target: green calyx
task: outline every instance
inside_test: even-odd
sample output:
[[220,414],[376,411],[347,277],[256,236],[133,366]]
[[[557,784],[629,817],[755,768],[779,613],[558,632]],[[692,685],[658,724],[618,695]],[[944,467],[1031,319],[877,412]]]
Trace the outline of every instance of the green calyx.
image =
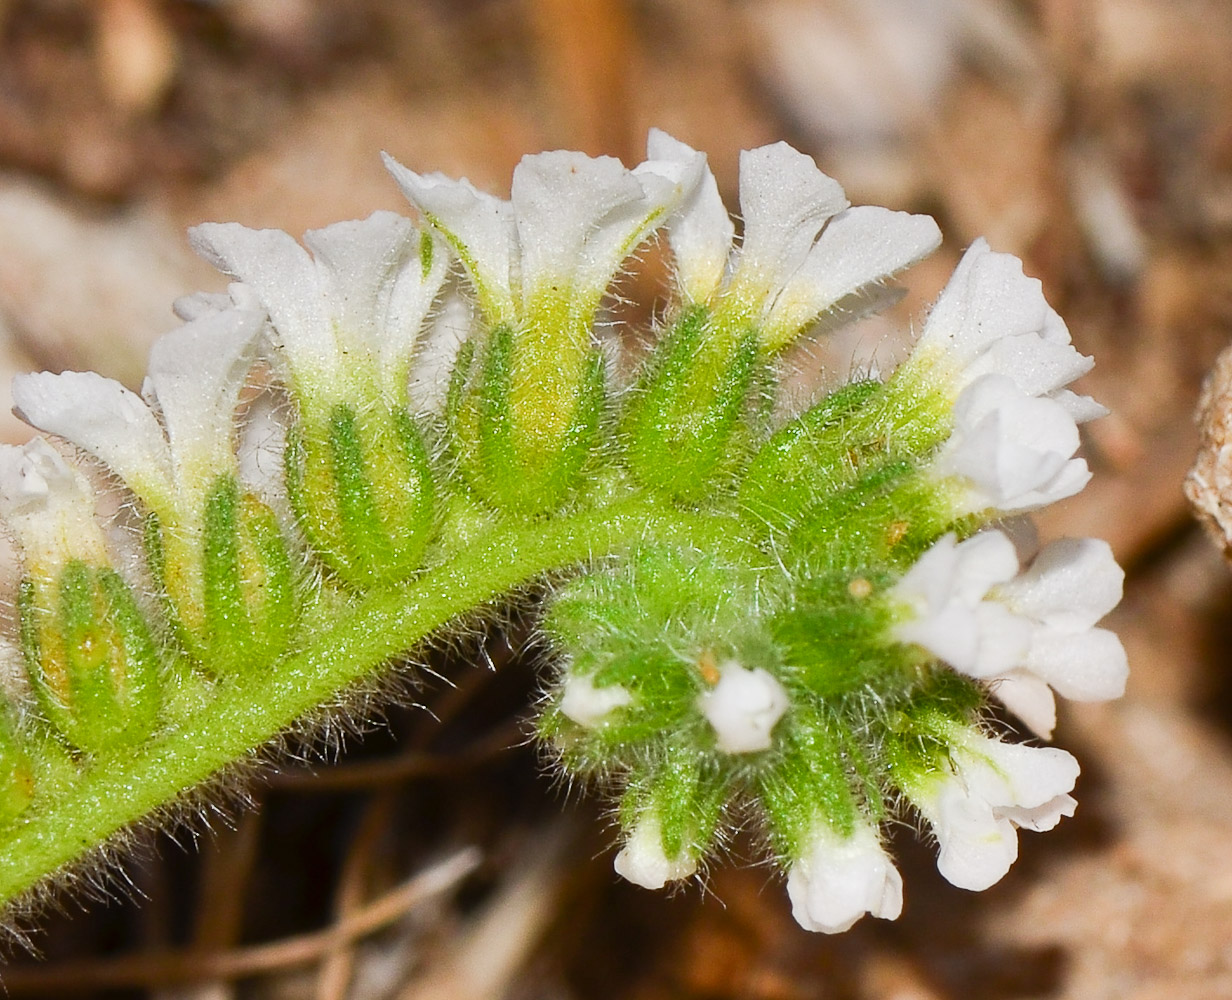
[[536,363],[544,352],[542,345],[505,324],[492,330],[481,350],[463,349],[455,366],[447,415],[462,468],[473,488],[490,507],[520,516],[534,516],[556,510],[575,497],[583,470],[596,448],[605,401],[605,364],[599,351],[590,347],[577,354],[576,364],[568,365],[548,358]]
[[242,488],[232,474],[218,476],[206,494],[201,522],[195,529],[164,524],[153,514],[147,515],[145,537],[148,563],[161,590],[177,638],[193,659],[217,676],[265,667],[288,648],[298,616],[296,573],[281,529],[271,508]]
[[624,408],[621,431],[626,464],[639,481],[684,503],[701,503],[734,474],[749,443],[750,392],[766,370],[755,328],[722,323],[703,306],[685,311],[666,333],[649,359]]
[[15,735],[6,712],[0,715],[0,829],[22,813],[34,797],[35,782],[32,764],[28,755]]
[[139,744],[155,729],[162,703],[163,662],[142,613],[126,583],[115,570],[74,560],[66,564],[56,581],[36,581],[29,577],[23,581],[19,599],[22,647],[35,694],[45,717],[67,742],[85,753],[100,754]]
[[345,584],[360,589],[407,580],[419,571],[435,525],[437,492],[429,456],[421,431],[406,410],[375,402],[363,407],[338,402],[325,414],[305,414],[290,433],[285,459],[288,491],[296,517],[316,556]]

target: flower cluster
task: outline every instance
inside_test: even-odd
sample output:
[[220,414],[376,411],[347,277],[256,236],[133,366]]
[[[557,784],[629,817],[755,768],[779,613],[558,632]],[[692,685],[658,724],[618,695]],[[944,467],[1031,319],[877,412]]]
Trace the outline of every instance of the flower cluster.
[[[193,246],[234,281],[226,294],[189,296],[176,305],[185,324],[156,344],[141,396],[91,372],[19,376],[13,398],[26,421],[61,440],[0,453],[0,510],[23,554],[19,638],[28,684],[0,706],[0,900],[11,900],[145,812],[173,801],[463,616],[543,579],[554,582],[542,624],[555,652],[536,727],[552,764],[616,792],[623,841],[614,864],[624,878],[651,889],[693,875],[738,830],[760,830],[802,927],[841,932],[865,914],[896,918],[905,890],[881,836],[887,821],[912,810],[937,837],[939,870],[955,885],[978,890],[997,882],[1017,855],[1017,830],[1046,830],[1073,811],[1077,762],[1062,750],[1005,742],[983,719],[995,698],[1045,740],[1056,725],[1054,693],[1080,701],[1117,697],[1127,677],[1121,644],[1097,623],[1119,600],[1123,576],[1103,542],[1067,539],[1021,555],[995,522],[1077,493],[1090,475],[1078,451],[1078,424],[1103,410],[1067,387],[1090,367],[1019,262],[977,241],[962,258],[907,360],[888,377],[861,377],[793,411],[781,392],[785,349],[892,302],[895,276],[936,248],[941,236],[930,217],[857,205],[805,155],[780,142],[741,155],[739,239],[704,155],[656,131],[640,166],[560,151],[524,158],[506,200],[386,161],[413,206],[413,219],[383,212],[304,236],[212,223],[192,231]],[[672,287],[646,353],[621,365],[600,335],[606,299],[631,254],[658,232],[672,255]],[[98,515],[97,483],[129,501],[109,524]],[[257,392],[254,369],[276,388]]]

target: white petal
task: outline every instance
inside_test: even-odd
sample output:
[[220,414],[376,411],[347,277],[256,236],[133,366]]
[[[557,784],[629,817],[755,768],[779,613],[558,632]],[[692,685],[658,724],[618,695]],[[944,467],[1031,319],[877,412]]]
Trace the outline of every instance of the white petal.
[[481,307],[491,324],[514,322],[520,302],[520,291],[514,287],[517,263],[517,232],[512,204],[478,190],[467,180],[455,180],[438,173],[423,175],[412,172],[384,153],[385,165],[408,198],[452,246],[475,285]]
[[828,219],[849,206],[841,185],[818,169],[812,158],[781,142],[741,153],[740,164],[740,201],[744,224],[744,235],[737,270],[732,281],[732,291],[751,307],[770,306],[768,299],[775,295],[803,262],[823,226]]
[[1012,713],[1016,716],[1036,735],[1045,740],[1050,739],[1056,724],[1056,702],[1052,690],[1046,682],[1028,671],[1016,669],[993,679],[992,694]]
[[927,319],[920,344],[939,344],[954,352],[956,360],[965,365],[994,342],[1003,338],[1032,334],[1052,342],[1064,344],[1070,341],[1065,325],[1044,299],[1041,282],[1023,275],[1021,261],[1011,255],[993,252],[982,238],[972,243]]
[[1072,790],[1080,771],[1077,760],[1066,751],[1053,747],[1033,747],[981,737],[959,753],[960,774],[969,789],[997,809],[1025,808],[1035,809],[1052,803]]
[[939,841],[938,866],[939,873],[955,886],[973,891],[984,891],[1006,875],[1018,855],[1018,841],[1015,827],[1008,819],[996,816],[989,804],[978,796],[967,793],[955,779],[945,783],[934,805],[925,812]]
[[806,930],[825,933],[839,933],[847,930],[866,913],[885,919],[896,919],[901,913],[903,897],[901,876],[883,849],[874,828],[860,825],[849,838],[842,837],[822,824],[815,832],[812,843],[788,871],[787,888],[794,918]]
[[631,704],[633,700],[631,693],[621,685],[595,686],[591,675],[570,672],[565,676],[563,696],[559,705],[561,713],[576,723],[586,728],[598,728],[608,721],[612,712],[621,707]]
[[339,355],[327,294],[322,288],[318,268],[309,255],[291,236],[279,230],[255,230],[233,223],[207,223],[194,228],[188,233],[192,247],[207,261],[251,288],[267,311],[279,345],[296,381],[320,379],[336,385],[341,376],[342,360]]
[[697,696],[697,707],[714,729],[717,748],[726,753],[749,753],[769,749],[772,744],[772,730],[789,706],[789,698],[782,685],[765,669],[747,669],[732,660],[720,666],[721,676],[716,686]]
[[1124,694],[1128,676],[1128,663],[1126,653],[1120,639],[1111,631],[1096,628],[1075,634],[1048,628],[1039,628],[1034,634],[1030,649],[1022,665],[1048,683],[1062,696],[1075,701],[1094,702],[1117,698]]
[[103,534],[95,518],[95,498],[88,481],[40,436],[21,447],[0,444],[0,514],[17,537],[27,571],[54,578],[67,561],[78,558],[99,566],[108,562]]
[[766,336],[771,347],[787,345],[806,324],[847,297],[862,294],[928,255],[941,243],[940,229],[931,217],[867,206],[847,209],[831,218],[801,266],[787,282],[776,300],[766,323],[768,330]]
[[451,288],[444,293],[438,306],[428,321],[428,326],[417,343],[408,374],[410,409],[416,413],[441,413],[445,407],[450,378],[460,347],[471,333],[474,321],[470,302]]
[[1001,810],[1001,814],[1018,828],[1038,832],[1045,832],[1056,827],[1062,818],[1074,816],[1078,803],[1070,794],[1060,794],[1048,801],[1032,808],[1014,807]]
[[449,259],[443,242],[429,235],[427,269],[425,265],[423,237],[410,221],[390,212],[376,212],[366,220],[343,222],[305,234],[305,243],[316,257],[322,289],[344,350],[366,352],[372,357],[388,397],[396,405],[401,404],[411,355],[447,271]]
[[659,821],[653,813],[644,813],[628,837],[624,846],[614,859],[614,870],[628,881],[647,889],[660,889],[669,881],[684,879],[697,871],[697,860],[688,854],[669,859],[664,852]]
[[1052,502],[1078,491],[1088,479],[1083,461],[1069,462],[1079,443],[1077,427],[1062,406],[1049,399],[1027,397],[1005,376],[992,374],[984,376],[964,389],[954,407],[955,431],[937,458],[936,469],[940,475],[959,475],[971,481],[987,506],[1008,510],[1026,509]]
[[239,396],[255,358],[256,343],[265,323],[265,313],[231,309],[206,315],[158,339],[152,347],[143,393],[147,401],[161,411],[178,483],[193,482],[203,488],[219,474],[234,469],[234,413]]
[[[514,171],[511,195],[521,251],[521,278],[524,311],[534,308],[533,303],[559,301],[563,291],[579,311],[592,312],[622,263],[679,202],[688,183],[649,170],[640,178],[612,157],[592,158],[576,152],[556,151],[525,157]],[[694,172],[704,163],[699,156]]]
[[[720,196],[714,176],[706,166],[700,180],[666,225],[669,243],[674,255],[676,277],[685,300],[694,303],[705,303],[717,292],[723,280],[732,250],[734,225]],[[647,146],[652,168],[655,161],[671,161],[687,165],[701,154],[661,130],[651,128]]]
[[65,372],[58,374],[44,372],[15,376],[11,390],[17,413],[32,426],[64,438],[103,461],[150,507],[164,514],[174,504],[170,452],[160,424],[142,399],[115,381],[91,372]]
[[1061,631],[1077,632],[1089,629],[1120,603],[1123,591],[1124,573],[1117,563],[1107,542],[1097,539],[1062,539],[1045,546],[1024,573],[998,590],[998,597],[1017,613]]
[[1050,393],[1050,397],[1068,412],[1075,423],[1082,424],[1108,415],[1110,410],[1090,397],[1076,394],[1066,389],[1061,389]]
[[994,341],[966,365],[965,379],[971,382],[985,374],[994,373],[1009,377],[1028,396],[1046,395],[1058,391],[1092,369],[1095,360],[1079,353],[1072,345],[1044,340],[1035,331],[1000,338]]
[[980,532],[958,545],[953,533],[940,538],[893,587],[891,595],[909,606],[915,613],[894,626],[895,639],[918,645],[970,676],[983,676],[999,671],[996,644],[1005,644],[1012,638],[1001,629],[1001,620],[994,621],[979,604],[992,586],[1011,579],[1018,569],[1017,554],[1010,539],[999,531]]

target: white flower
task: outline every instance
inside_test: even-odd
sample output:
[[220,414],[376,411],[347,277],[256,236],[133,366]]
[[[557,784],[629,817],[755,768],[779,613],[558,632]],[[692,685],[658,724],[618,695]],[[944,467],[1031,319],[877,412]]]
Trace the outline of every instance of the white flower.
[[[716,306],[721,301],[741,318],[758,326],[763,342],[770,351],[787,346],[805,326],[841,302],[863,294],[930,253],[940,243],[940,232],[931,217],[873,207],[851,208],[840,185],[818,169],[812,159],[782,142],[741,153],[740,202],[745,228],[739,251],[732,249],[734,229],[709,170],[666,228],[676,262],[677,282],[686,301]],[[650,164],[688,161],[700,154],[663,132],[651,130],[648,146]]]
[[613,711],[632,703],[633,697],[627,689],[619,685],[596,687],[590,674],[579,674],[571,671],[566,675],[559,707],[562,714],[584,728],[598,728],[608,721]]
[[575,335],[584,345],[596,308],[619,268],[634,249],[652,233],[701,175],[701,155],[690,163],[629,170],[613,157],[592,158],[576,152],[557,151],[524,157],[514,172],[509,202],[479,191],[466,180],[454,180],[439,174],[418,175],[386,156],[386,165],[408,198],[453,247],[475,287],[481,311],[492,326],[549,323]]
[[908,616],[893,627],[897,640],[917,644],[968,676],[992,682],[994,694],[1038,734],[1047,738],[1055,724],[1054,691],[1076,701],[1100,701],[1121,696],[1129,670],[1124,649],[1114,633],[1093,626],[1120,601],[1124,575],[1106,543],[1093,539],[1063,539],[1044,548],[1025,572],[1018,574],[1018,558],[1010,540],[1000,532],[988,530],[958,544],[951,533],[935,543],[893,587],[890,594],[908,609]]
[[787,889],[795,919],[804,929],[826,933],[839,933],[847,930],[866,913],[885,919],[897,919],[902,910],[903,889],[901,876],[882,847],[876,829],[870,825],[860,823],[849,837],[842,837],[826,824],[821,822],[813,832],[810,843],[801,857],[792,864],[788,872]]
[[668,858],[664,851],[660,824],[656,813],[648,810],[641,815],[625,843],[614,859],[614,869],[620,876],[633,883],[647,889],[661,889],[667,882],[689,877],[697,871],[697,859],[686,851],[674,858]]
[[955,395],[982,376],[992,373],[1010,378],[1026,397],[1049,396],[1062,405],[1075,421],[1080,422],[1105,414],[1105,409],[1086,397],[1078,397],[1063,388],[1090,369],[1094,361],[1079,354],[1071,345],[1069,331],[1059,315],[1046,303],[1039,280],[1023,275],[1021,260],[1011,255],[992,251],[984,239],[977,239],[966,252],[929,315],[914,352],[949,369]]
[[1028,397],[1008,376],[989,373],[978,378],[963,390],[954,406],[954,430],[941,448],[931,469],[934,476],[960,478],[968,490],[959,507],[973,513],[992,508],[1007,512],[1032,510],[1078,493],[1091,478],[1085,460],[1072,457],[1079,444],[1078,427],[1063,405],[1047,397]]
[[772,730],[789,706],[789,698],[782,686],[771,674],[762,668],[746,669],[734,660],[719,665],[720,677],[716,685],[698,696],[696,706],[714,729],[718,749],[727,753],[749,753],[769,749],[772,744]]
[[203,224],[190,231],[190,241],[201,257],[250,288],[267,311],[279,358],[286,363],[296,393],[324,403],[354,401],[377,389],[392,406],[405,406],[412,361],[450,265],[446,247],[431,234],[418,230],[409,220],[390,212],[377,212],[365,220],[340,222],[305,234],[304,241],[311,254],[286,233],[276,230],[253,230],[238,224]]
[[1020,260],[1008,254],[994,253],[981,238],[968,249],[931,312],[905,371],[923,373],[926,382],[941,386],[954,405],[954,431],[937,456],[935,474],[955,478],[968,487],[968,495],[959,501],[960,512],[976,513],[988,509],[1019,511],[1040,507],[1079,492],[1090,478],[1085,461],[1072,457],[1079,444],[1076,424],[1105,414],[1104,407],[1065,388],[1094,363],[1074,350],[1065,324],[1045,300],[1039,280],[1024,276]]
[[205,493],[220,475],[236,469],[234,411],[254,358],[256,340],[265,321],[265,313],[243,307],[210,312],[159,339],[153,346],[142,398],[110,379],[91,372],[38,373],[15,376],[12,389],[16,412],[31,425],[70,441],[107,464],[147,506],[168,523],[200,518]]
[[998,882],[1008,871],[1018,855],[1017,829],[1045,831],[1053,828],[1063,816],[1072,816],[1077,804],[1070,794],[1079,773],[1078,762],[1064,750],[1008,744],[973,733],[964,743],[951,749],[949,770],[939,775],[929,775],[916,787],[906,789],[909,797],[932,827],[939,843],[938,869],[947,880],[961,888],[980,891]]
[[97,567],[109,564],[103,532],[95,517],[95,497],[88,481],[43,439],[36,437],[22,447],[0,444],[0,515],[17,536],[28,572],[53,582],[68,562],[79,559]]

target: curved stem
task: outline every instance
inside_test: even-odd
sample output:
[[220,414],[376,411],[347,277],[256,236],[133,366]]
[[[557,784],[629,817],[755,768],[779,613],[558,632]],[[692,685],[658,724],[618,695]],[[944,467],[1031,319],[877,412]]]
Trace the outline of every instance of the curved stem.
[[8,904],[144,816],[170,804],[187,791],[249,755],[287,729],[298,718],[331,701],[384,664],[418,645],[442,625],[545,573],[618,550],[642,538],[681,537],[697,545],[723,532],[715,520],[677,510],[651,498],[639,497],[537,523],[498,527],[443,566],[433,569],[410,585],[373,592],[302,650],[258,674],[238,676],[220,683],[208,708],[130,754],[97,760],[72,790],[17,821],[0,848],[0,905]]

